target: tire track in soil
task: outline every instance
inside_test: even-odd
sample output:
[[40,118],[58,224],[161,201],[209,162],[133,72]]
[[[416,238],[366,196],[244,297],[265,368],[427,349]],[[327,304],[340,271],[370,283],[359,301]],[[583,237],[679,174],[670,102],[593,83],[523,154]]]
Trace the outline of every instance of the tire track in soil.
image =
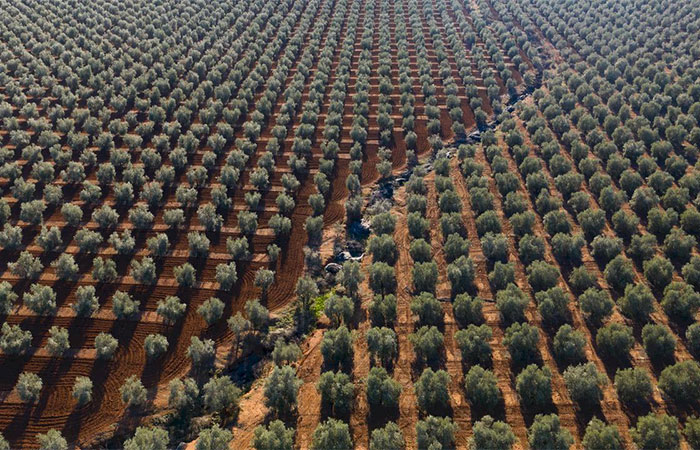
[[[414,324],[413,315],[410,309],[412,282],[410,275],[413,263],[408,250],[410,246],[410,237],[408,232],[404,201],[397,201],[392,213],[396,219],[396,227],[394,238],[399,253],[395,268],[397,280],[397,317],[395,328],[397,334],[399,353],[394,369],[394,378],[403,386],[399,401],[400,414],[398,424],[404,436],[406,444],[406,450],[416,450],[416,440],[415,425],[418,420],[418,412],[412,376],[413,371],[414,351],[408,337],[414,330]],[[402,197],[401,193],[405,193],[405,188],[401,188],[397,193],[397,198]]]
[[[463,202],[462,216],[470,241],[470,255],[476,266],[475,286],[479,297],[485,300],[483,307],[484,323],[491,328],[493,335],[490,343],[492,351],[492,369],[499,381],[499,387],[503,396],[505,420],[511,427],[517,439],[515,448],[524,449],[528,447],[527,440],[527,427],[522,412],[518,395],[514,388],[513,379],[511,372],[511,359],[508,351],[503,344],[504,332],[504,327],[501,321],[500,314],[494,302],[494,295],[488,279],[488,269],[476,228],[474,214],[469,193],[464,178],[459,170],[458,163],[454,163],[452,169],[452,175],[457,193]],[[510,255],[509,260],[514,259],[514,255]]]
[[450,377],[449,393],[450,397],[450,405],[452,409],[452,418],[457,428],[455,436],[455,441],[457,448],[466,449],[468,440],[472,433],[471,426],[471,408],[465,397],[463,385],[464,381],[461,353],[456,344],[454,334],[458,328],[454,315],[451,300],[451,287],[447,279],[446,270],[447,266],[443,246],[444,239],[438,223],[440,211],[438,207],[438,198],[435,185],[435,171],[423,177],[428,189],[427,197],[428,208],[426,212],[426,217],[430,222],[430,241],[433,253],[433,257],[438,266],[438,282],[436,286],[436,299],[449,299],[441,302],[444,313],[444,349],[445,353],[444,366]]

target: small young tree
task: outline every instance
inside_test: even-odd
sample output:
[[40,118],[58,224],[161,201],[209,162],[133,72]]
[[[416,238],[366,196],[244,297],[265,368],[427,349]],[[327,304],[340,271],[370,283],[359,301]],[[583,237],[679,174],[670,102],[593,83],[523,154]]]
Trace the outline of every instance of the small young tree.
[[89,317],[96,311],[99,309],[99,303],[95,294],[97,290],[92,286],[81,286],[76,289],[75,296],[75,302],[71,306],[77,316]]
[[31,403],[36,402],[39,398],[40,393],[43,386],[43,382],[39,376],[33,373],[24,372],[19,375],[16,387],[17,392],[21,401],[27,403]]
[[267,297],[267,293],[269,289],[275,281],[275,272],[271,270],[263,268],[261,268],[256,271],[254,280],[254,284],[261,289],[261,297],[265,300]]
[[230,317],[227,321],[228,326],[231,331],[234,335],[234,341],[233,350],[234,356],[238,354],[238,350],[243,333],[251,329],[251,325],[250,321],[246,319],[239,312],[235,315]]
[[116,267],[116,263],[112,259],[105,260],[100,257],[94,259],[92,274],[93,279],[101,283],[109,283],[114,281],[117,279],[118,275]]
[[79,270],[79,266],[77,265],[73,256],[69,254],[63,253],[56,260],[51,263],[51,265],[54,269],[57,277],[62,280],[70,280],[75,279],[77,275]]
[[43,265],[37,257],[35,257],[27,251],[23,251],[15,262],[9,263],[8,267],[13,274],[21,278],[33,280],[38,278],[43,270]]
[[197,284],[196,278],[196,271],[190,263],[186,262],[181,265],[173,268],[173,274],[179,286],[192,288]]
[[0,338],[0,347],[7,355],[21,355],[27,352],[30,348],[32,340],[32,334],[30,330],[23,331],[19,325],[11,325],[5,321],[2,326]]
[[253,299],[246,302],[244,309],[252,326],[252,330],[260,331],[265,330],[270,319],[269,311],[257,299]]
[[131,265],[131,275],[135,281],[148,285],[152,285],[156,283],[157,279],[156,270],[156,266],[152,258],[146,256],[140,261],[136,260],[132,260]]
[[[216,270],[215,279],[219,284],[221,289],[225,291],[230,291],[238,280],[237,270],[235,262],[233,261],[227,264],[223,263],[216,266]],[[257,273],[256,275],[256,281],[257,279]]]
[[188,415],[199,405],[200,390],[195,380],[191,378],[184,378],[182,379],[174,379],[169,382],[169,390],[168,405],[176,410],[181,415]]
[[6,281],[2,281],[0,284],[0,314],[6,315],[10,313],[13,307],[14,302],[17,300],[18,296],[13,290],[12,285]]
[[72,391],[72,396],[76,401],[81,406],[89,403],[92,399],[93,382],[91,381],[89,377],[83,376],[77,376]]
[[157,258],[165,256],[168,253],[170,244],[167,235],[163,233],[159,233],[155,236],[147,239],[146,245],[152,257],[156,257]]
[[204,234],[197,232],[190,232],[187,236],[188,240],[188,244],[190,257],[195,257],[199,258],[208,256],[210,245],[210,240]]

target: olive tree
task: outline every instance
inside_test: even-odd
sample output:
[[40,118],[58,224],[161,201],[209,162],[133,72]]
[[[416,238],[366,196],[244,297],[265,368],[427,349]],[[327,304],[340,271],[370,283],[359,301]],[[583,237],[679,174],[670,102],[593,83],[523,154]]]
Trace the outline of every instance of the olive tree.
[[418,407],[424,412],[428,414],[443,411],[449,406],[449,395],[448,388],[450,381],[450,376],[446,371],[440,370],[434,371],[430,368],[426,368],[417,381],[414,386]]
[[203,386],[201,391],[203,404],[208,411],[216,413],[234,413],[238,411],[238,407],[241,391],[233,382],[229,376],[213,376]]
[[311,447],[314,450],[323,450],[327,449],[342,450],[353,450],[353,445],[348,424],[332,418],[330,418],[319,424],[313,433]]
[[44,434],[37,434],[37,440],[39,443],[39,450],[68,450],[68,445],[67,441],[58,430],[54,429],[50,429]]
[[97,356],[100,359],[111,359],[118,346],[118,340],[108,333],[102,332],[95,337],[94,345],[96,350]]
[[124,450],[141,450],[145,449],[152,450],[167,450],[169,442],[168,432],[162,428],[154,427],[138,427],[132,438],[129,439],[124,442]]
[[284,416],[288,413],[296,408],[297,402],[297,395],[302,382],[297,376],[294,368],[290,366],[284,366],[280,367],[276,366],[267,378],[265,384],[264,390],[265,398],[265,405],[277,416]]
[[531,448],[537,450],[568,450],[574,442],[573,435],[566,429],[561,427],[559,416],[555,414],[550,414],[546,415],[538,414],[535,417],[533,422],[528,431],[528,441]]
[[418,449],[447,449],[454,448],[455,440],[455,434],[457,427],[449,417],[438,417],[430,415],[423,420],[419,420],[416,424],[416,436]]
[[218,424],[214,424],[212,427],[200,431],[195,447],[196,450],[224,450],[228,448],[233,436],[232,432],[227,429],[221,428]]
[[42,379],[36,374],[27,372],[23,372],[19,376],[15,387],[18,395],[21,401],[27,403],[32,403],[38,400],[43,386]]
[[696,361],[690,360],[686,360],[675,364],[665,368],[662,372],[659,378],[659,387],[663,393],[676,402],[681,404],[686,403],[690,404],[696,401],[700,398],[700,366]]
[[495,375],[492,371],[485,369],[478,365],[473,365],[465,375],[464,380],[464,385],[467,398],[474,408],[478,408],[483,411],[493,411],[500,401],[500,392],[497,379]]
[[84,405],[90,402],[92,399],[93,382],[91,381],[89,377],[83,376],[77,376],[72,391],[72,396],[76,401],[80,405]]
[[198,307],[197,312],[205,321],[209,327],[215,323],[222,317],[225,306],[223,302],[219,299],[215,297],[210,297]]
[[601,386],[607,382],[605,375],[599,372],[593,363],[590,362],[568,367],[564,372],[563,376],[566,387],[572,399],[581,405],[587,406],[598,403],[602,397],[602,391]]
[[192,336],[190,339],[190,344],[187,350],[187,355],[191,360],[194,367],[200,369],[210,367],[214,362],[216,353],[214,343],[214,341],[210,339],[203,340],[196,336]]
[[284,422],[278,420],[272,420],[267,426],[261,425],[255,428],[252,443],[253,448],[257,450],[293,450],[294,446],[294,438],[295,430],[292,428],[286,428]]
[[630,430],[633,439],[636,445],[642,449],[677,449],[680,445],[680,434],[678,421],[675,417],[664,414],[657,414],[651,413],[647,415],[640,417],[635,427]]
[[618,369],[615,375],[614,383],[619,399],[630,405],[639,405],[644,403],[651,399],[653,389],[650,377],[646,371],[640,368]]
[[389,422],[382,428],[377,428],[372,431],[370,441],[370,450],[403,450],[405,446],[405,442],[402,431],[397,424],[393,422]]
[[352,344],[354,338],[346,326],[342,325],[336,329],[332,329],[325,332],[321,345],[321,351],[324,361],[324,366],[330,369],[336,369],[348,363],[351,359],[353,355],[353,348]]
[[355,393],[355,386],[348,375],[339,371],[338,372],[326,371],[321,374],[317,383],[316,387],[321,396],[322,405],[330,409],[334,416],[343,416],[349,413],[352,407]]
[[159,334],[149,334],[144,341],[144,347],[146,354],[149,359],[153,359],[157,358],[166,352],[169,346],[169,344],[166,336]]
[[476,450],[496,448],[507,450],[512,448],[513,444],[516,442],[516,438],[511,428],[507,423],[495,420],[487,414],[474,424],[473,429],[473,435],[469,442],[470,449]]
[[624,448],[622,439],[618,429],[615,425],[607,425],[599,419],[594,417],[587,425],[582,441],[583,448],[586,450],[621,450]]
[[540,410],[551,403],[551,397],[552,393],[551,380],[552,375],[550,369],[546,367],[541,368],[534,364],[530,364],[516,377],[516,389],[520,398],[525,405],[536,410]]
[[147,392],[140,379],[136,375],[132,375],[126,379],[120,390],[120,394],[122,401],[127,407],[136,408],[143,407],[147,401]]

